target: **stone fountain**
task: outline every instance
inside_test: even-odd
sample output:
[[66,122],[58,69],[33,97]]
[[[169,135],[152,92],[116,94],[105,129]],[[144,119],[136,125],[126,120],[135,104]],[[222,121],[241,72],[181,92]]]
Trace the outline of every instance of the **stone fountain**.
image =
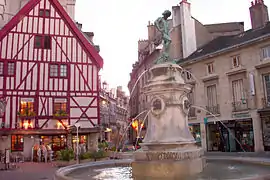
[[205,164],[205,160],[203,156],[203,150],[195,145],[195,141],[188,127],[188,112],[190,107],[187,95],[191,90],[191,86],[185,83],[184,79],[182,77],[182,68],[173,62],[169,55],[169,48],[171,41],[169,34],[167,19],[172,13],[167,10],[163,13],[163,17],[158,18],[155,22],[156,28],[162,33],[163,41],[163,51],[161,55],[156,61],[156,63],[149,71],[150,78],[147,85],[144,88],[144,92],[150,100],[151,113],[148,116],[148,125],[146,135],[141,146],[142,148],[134,153],[134,161],[132,164],[132,172],[134,177],[139,178],[148,178],[146,177],[166,179],[171,178],[183,179],[203,171]]

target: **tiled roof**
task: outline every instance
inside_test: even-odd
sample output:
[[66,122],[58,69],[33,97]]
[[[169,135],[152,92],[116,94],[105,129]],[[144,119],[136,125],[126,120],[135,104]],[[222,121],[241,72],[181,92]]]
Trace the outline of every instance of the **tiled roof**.
[[180,59],[178,63],[182,63],[191,60],[195,60],[203,57],[209,55],[213,55],[216,53],[232,49],[236,46],[246,45],[247,44],[255,42],[261,39],[266,37],[270,37],[270,23],[267,23],[266,25],[260,28],[256,29],[251,29],[237,35],[227,36],[222,36],[215,39],[198,49],[188,57],[184,59]]

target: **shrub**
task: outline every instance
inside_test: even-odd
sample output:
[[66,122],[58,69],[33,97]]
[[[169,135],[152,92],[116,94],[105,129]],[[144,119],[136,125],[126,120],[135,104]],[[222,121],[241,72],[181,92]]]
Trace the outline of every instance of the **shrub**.
[[65,161],[69,161],[73,159],[74,159],[75,155],[74,157],[74,151],[71,149],[66,149],[64,150],[58,151],[57,154],[57,159],[60,160]]
[[80,157],[78,157],[82,160],[89,159],[91,158],[91,152],[87,152],[80,154]]
[[95,159],[100,159],[106,157],[107,157],[107,153],[104,151],[100,150],[98,151],[92,152],[91,154],[91,158],[97,160]]

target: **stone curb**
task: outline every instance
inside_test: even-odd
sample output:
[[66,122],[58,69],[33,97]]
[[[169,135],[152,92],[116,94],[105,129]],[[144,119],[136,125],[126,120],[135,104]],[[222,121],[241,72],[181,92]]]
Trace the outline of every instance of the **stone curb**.
[[[79,180],[65,176],[68,174],[77,169],[84,168],[92,167],[107,166],[114,166],[129,165],[135,160],[131,159],[123,159],[119,160],[112,160],[102,161],[90,162],[81,164],[77,164],[61,168],[55,172],[54,180]],[[241,157],[221,156],[213,156],[209,157],[205,156],[207,160],[218,160],[229,161],[244,162],[252,164],[257,164],[261,165],[270,166],[270,159],[266,158],[255,158]],[[244,178],[241,180],[265,180],[269,178],[270,174],[262,176],[258,177],[248,178]]]

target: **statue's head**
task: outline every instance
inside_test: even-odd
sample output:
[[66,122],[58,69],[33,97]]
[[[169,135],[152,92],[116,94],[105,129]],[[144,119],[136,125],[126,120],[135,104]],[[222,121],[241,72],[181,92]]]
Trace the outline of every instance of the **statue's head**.
[[165,20],[166,18],[166,20],[171,16],[171,12],[169,10],[165,10],[162,14]]

